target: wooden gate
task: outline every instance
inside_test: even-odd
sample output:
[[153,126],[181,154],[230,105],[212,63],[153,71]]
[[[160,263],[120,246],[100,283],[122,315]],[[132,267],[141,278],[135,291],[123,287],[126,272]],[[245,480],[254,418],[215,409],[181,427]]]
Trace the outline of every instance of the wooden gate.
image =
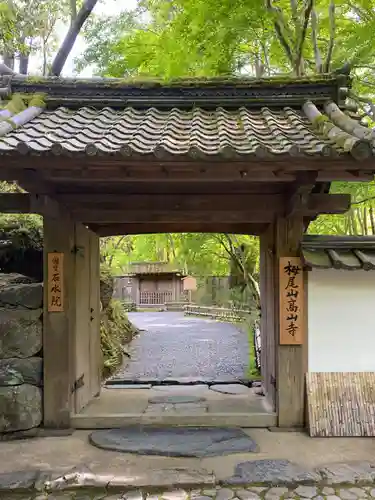
[[76,319],[74,345],[74,380],[72,386],[72,395],[74,395],[74,409],[77,414],[100,390],[101,351],[100,346],[100,305],[99,288],[100,284],[99,253],[99,240],[97,236],[81,224],[75,224],[75,275]]
[[275,266],[275,261],[273,247],[273,240],[272,227],[267,232],[261,235],[260,240],[260,280],[261,302],[261,320],[260,324],[261,338],[261,371],[263,386],[268,402],[274,411],[276,410],[276,347],[277,345],[275,333],[275,311],[274,292],[275,282],[274,278]]

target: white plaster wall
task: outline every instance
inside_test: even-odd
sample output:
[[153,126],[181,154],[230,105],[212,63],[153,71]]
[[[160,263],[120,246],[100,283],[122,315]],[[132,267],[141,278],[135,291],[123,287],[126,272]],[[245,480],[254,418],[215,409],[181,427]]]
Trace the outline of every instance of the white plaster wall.
[[362,270],[354,271],[314,269],[308,273],[308,370],[315,372],[375,371],[375,271],[366,272]]

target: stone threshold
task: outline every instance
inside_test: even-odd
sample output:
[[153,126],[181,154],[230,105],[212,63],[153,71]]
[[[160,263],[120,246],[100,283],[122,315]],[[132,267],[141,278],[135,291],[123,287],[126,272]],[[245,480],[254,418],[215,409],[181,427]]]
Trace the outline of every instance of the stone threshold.
[[257,460],[238,464],[232,477],[218,481],[214,474],[200,468],[196,469],[180,468],[158,469],[139,471],[134,470],[134,474],[122,475],[111,474],[110,472],[97,474],[92,472],[84,465],[73,469],[56,471],[27,470],[0,474],[0,498],[4,498],[4,494],[41,493],[101,491],[107,493],[141,491],[145,493],[153,493],[179,490],[183,489],[193,491],[204,488],[216,488],[247,489],[254,487],[261,489],[280,487],[291,488],[314,486],[320,488],[345,488],[353,486],[367,488],[374,488],[375,482],[375,464],[367,462],[335,463],[309,470],[286,460],[274,460]]
[[221,427],[265,428],[277,426],[277,413],[254,413],[191,413],[193,414],[176,412],[175,414],[164,412],[166,413],[154,414],[141,413],[133,414],[126,413],[120,414],[75,414],[71,414],[71,426],[76,429],[86,429],[84,430],[119,428],[130,425],[160,425],[171,426],[175,425]]
[[120,379],[108,379],[103,386],[129,385],[133,385],[135,386],[140,385],[163,386],[184,386],[205,385],[209,387],[216,385],[224,385],[239,384],[250,388],[253,387],[257,387],[260,385],[260,381],[256,379],[220,379],[216,380],[210,379],[195,379],[185,378],[175,379],[173,378],[161,380],[145,378],[133,379],[122,378]]

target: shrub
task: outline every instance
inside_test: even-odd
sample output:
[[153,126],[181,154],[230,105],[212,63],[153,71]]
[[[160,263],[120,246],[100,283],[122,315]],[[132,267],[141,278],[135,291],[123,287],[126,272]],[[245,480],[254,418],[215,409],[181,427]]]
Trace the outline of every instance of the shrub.
[[107,308],[102,312],[101,325],[101,344],[103,355],[103,378],[110,376],[122,363],[125,350],[123,346],[131,341],[138,331],[129,320],[125,310],[121,302],[117,300],[111,299]]

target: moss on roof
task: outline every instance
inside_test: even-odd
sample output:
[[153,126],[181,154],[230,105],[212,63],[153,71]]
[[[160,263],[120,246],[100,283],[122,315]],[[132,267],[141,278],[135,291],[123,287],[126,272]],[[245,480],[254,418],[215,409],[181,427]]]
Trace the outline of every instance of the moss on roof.
[[[214,77],[185,77],[169,79],[154,78],[141,76],[128,78],[93,78],[87,79],[83,78],[37,77],[31,77],[23,78],[18,82],[26,85],[51,83],[55,85],[61,84],[78,85],[93,85],[98,84],[98,86],[111,88],[122,87],[156,88],[161,87],[207,87],[224,86],[226,85],[240,87],[249,86],[253,87],[272,86],[279,85],[281,86],[293,84],[304,85],[324,83],[334,83],[347,85],[350,80],[349,76],[330,74],[321,74],[313,76],[298,78],[288,74],[282,74],[267,78],[237,77],[231,75]],[[18,81],[17,77],[14,78]]]
[[23,111],[29,107],[40,107],[44,108],[46,106],[45,99],[46,95],[38,93],[26,94],[14,93],[7,102],[6,100],[2,106],[0,103],[0,110],[5,109],[9,111],[13,116]]

